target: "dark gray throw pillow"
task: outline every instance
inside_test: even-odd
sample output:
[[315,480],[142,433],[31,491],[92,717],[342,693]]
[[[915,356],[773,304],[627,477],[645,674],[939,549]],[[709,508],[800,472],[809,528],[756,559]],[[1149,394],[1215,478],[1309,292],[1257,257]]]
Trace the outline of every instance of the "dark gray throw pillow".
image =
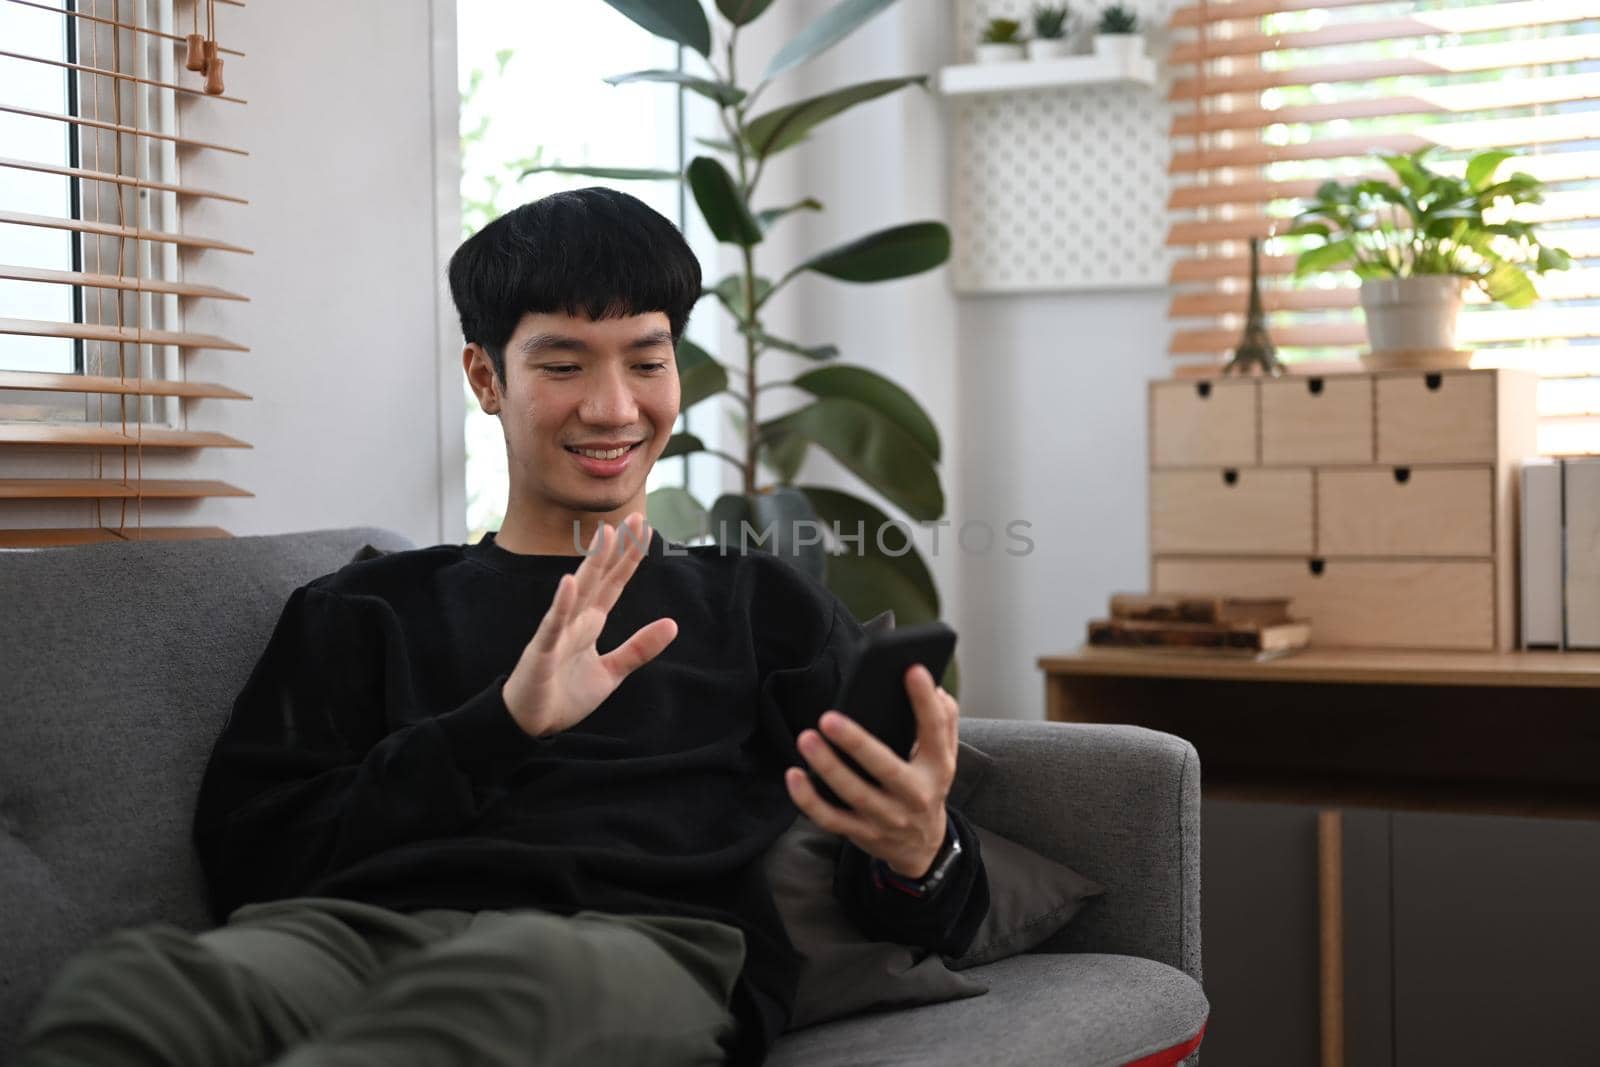
[[793,1030],[864,1011],[905,1008],[981,995],[989,988],[982,982],[949,969],[941,957],[929,950],[864,938],[833,896],[831,883],[843,840],[802,815],[768,852],[763,862],[774,899],[792,943],[803,958],[796,997],[787,1028]]
[[[1103,893],[1103,887],[1066,867],[982,827],[975,826],[991,895],[990,909],[964,955],[956,958],[941,957],[924,948],[871,940],[859,931],[832,895],[833,874],[843,842],[802,814],[764,857],[766,873],[789,938],[803,959],[795,1004],[788,1026],[791,1030],[866,1011],[896,1009],[975,996],[987,991],[986,984],[958,972],[1025,952],[1063,928],[1090,897]],[[957,768],[968,753],[980,751],[964,744]]]
[[959,971],[1019,955],[1042,943],[1066,926],[1090,898],[1103,894],[1106,888],[1069,868],[982,827],[976,827],[991,897],[989,910],[971,944],[961,956],[944,958],[951,970]]

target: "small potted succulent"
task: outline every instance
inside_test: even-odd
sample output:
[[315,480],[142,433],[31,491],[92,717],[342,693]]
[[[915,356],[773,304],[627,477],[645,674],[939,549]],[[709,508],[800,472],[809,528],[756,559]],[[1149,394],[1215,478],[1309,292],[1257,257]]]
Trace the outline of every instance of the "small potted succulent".
[[1143,55],[1143,41],[1138,29],[1137,15],[1120,3],[1114,3],[1103,10],[1097,26],[1093,42],[1094,53],[1098,56],[1111,57],[1124,62]]
[[1020,22],[1013,19],[995,18],[986,23],[981,40],[976,49],[976,58],[979,63],[1009,62],[1023,59],[1025,54]]
[[1064,4],[1059,6],[1041,5],[1035,7],[1032,14],[1033,36],[1026,43],[1026,55],[1031,60],[1041,60],[1061,58],[1069,54],[1069,44],[1065,35],[1069,8]]
[[1429,145],[1409,155],[1376,154],[1399,180],[1371,179],[1345,184],[1331,180],[1320,185],[1313,200],[1295,217],[1289,235],[1321,237],[1322,243],[1299,253],[1294,276],[1349,268],[1358,276],[1370,350],[1362,360],[1372,367],[1468,365],[1472,353],[1456,349],[1456,328],[1466,286],[1477,285],[1491,301],[1513,308],[1528,307],[1540,297],[1528,274],[1571,268],[1568,252],[1539,244],[1529,223],[1512,221],[1500,201],[1514,205],[1543,202],[1543,182],[1521,171],[1496,181],[1496,170],[1515,153],[1496,149],[1472,155],[1460,177],[1438,173],[1427,166],[1424,157],[1436,147]]

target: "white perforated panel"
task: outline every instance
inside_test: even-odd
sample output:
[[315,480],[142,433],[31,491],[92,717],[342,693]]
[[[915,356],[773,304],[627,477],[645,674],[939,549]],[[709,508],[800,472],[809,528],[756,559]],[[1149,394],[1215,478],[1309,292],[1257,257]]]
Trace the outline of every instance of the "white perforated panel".
[[[1166,286],[1173,255],[1166,247],[1170,106],[1165,99],[1170,76],[1162,72],[1156,86],[1093,85],[948,98],[951,162],[952,277],[958,291],[975,293]],[[992,17],[1017,18],[1027,27],[1033,0],[955,0],[962,63],[970,62],[983,25]],[[1175,0],[1123,0],[1138,16],[1159,71],[1165,43],[1159,30],[1168,19]],[[1069,0],[1075,51],[1091,51],[1092,23],[1100,8]]]

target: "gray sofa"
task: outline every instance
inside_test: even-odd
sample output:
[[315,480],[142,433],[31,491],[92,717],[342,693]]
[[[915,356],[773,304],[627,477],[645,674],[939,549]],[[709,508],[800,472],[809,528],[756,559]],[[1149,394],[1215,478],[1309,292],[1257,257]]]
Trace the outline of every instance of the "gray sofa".
[[[44,984],[68,956],[111,929],[162,920],[198,930],[209,926],[199,865],[189,843],[192,804],[210,747],[293,587],[342,566],[366,543],[386,550],[412,547],[401,537],[380,529],[357,528],[226,540],[127,543],[34,551],[0,551],[0,975],[0,1064],[10,1060],[17,1033]],[[998,763],[966,812],[979,824],[1078,868],[1109,888],[1060,934],[1034,951],[971,971],[991,986],[988,995],[833,1022],[785,1034],[769,1059],[774,1065],[894,1064],[1109,1065],[1129,1063],[1178,1045],[1202,1029],[1209,1009],[1202,991],[1199,910],[1199,768],[1193,747],[1175,737],[1137,728],[963,718],[962,738],[993,755]],[[981,697],[968,694],[965,711],[982,712]]]

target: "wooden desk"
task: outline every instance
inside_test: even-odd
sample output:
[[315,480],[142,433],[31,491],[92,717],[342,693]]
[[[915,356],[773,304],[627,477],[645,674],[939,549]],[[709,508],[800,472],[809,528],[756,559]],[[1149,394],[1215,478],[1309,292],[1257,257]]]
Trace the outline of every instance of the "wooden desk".
[[[1485,933],[1482,902],[1449,890],[1467,882],[1419,840],[1394,838],[1391,817],[1368,811],[1346,819],[1343,808],[1600,819],[1600,653],[1452,653],[1313,649],[1269,662],[1115,649],[1084,649],[1038,660],[1046,675],[1049,720],[1137,724],[1183,736],[1199,749],[1204,799],[1306,805],[1316,808],[1313,865],[1272,884],[1305,884],[1314,900],[1248,897],[1254,874],[1212,865],[1205,878],[1212,901],[1204,934],[1222,962],[1208,987],[1219,1020],[1229,1013],[1245,1017],[1277,988],[1301,988],[1293,963],[1275,970],[1248,932],[1266,909],[1313,916],[1316,1009],[1312,1020],[1281,1024],[1298,1035],[1309,1024],[1322,1067],[1369,1064],[1400,1067],[1393,1034],[1435,1033],[1423,993],[1449,983],[1437,973],[1462,963],[1456,954],[1422,948],[1438,923],[1416,922],[1419,910],[1451,915],[1480,939]],[[1512,914],[1589,915],[1590,849],[1552,851],[1545,839],[1592,841],[1586,827],[1546,823],[1492,828],[1491,839],[1516,843],[1519,864],[1559,872],[1538,882],[1543,903],[1523,902]],[[1490,921],[1488,944],[1500,946],[1489,974],[1543,973],[1552,967],[1580,983],[1590,971],[1593,922],[1532,928],[1503,917]],[[1499,1021],[1502,1029],[1577,1037],[1572,1026],[1524,1006]],[[1237,838],[1218,841],[1235,865],[1252,863],[1260,846]],[[1295,867],[1293,848],[1265,862],[1273,871]],[[1217,1030],[1218,1039],[1235,1038],[1238,1055],[1248,1039]],[[1292,997],[1281,1014],[1299,1019]],[[1398,883],[1397,862],[1411,881]]]
[[1197,655],[1085,648],[1073,653],[1039,658],[1047,686],[1047,717],[1053,721],[1132,723],[1176,734],[1193,742],[1199,751],[1208,796],[1317,804],[1600,819],[1600,654],[1548,652],[1464,653],[1312,649],[1266,662]]

